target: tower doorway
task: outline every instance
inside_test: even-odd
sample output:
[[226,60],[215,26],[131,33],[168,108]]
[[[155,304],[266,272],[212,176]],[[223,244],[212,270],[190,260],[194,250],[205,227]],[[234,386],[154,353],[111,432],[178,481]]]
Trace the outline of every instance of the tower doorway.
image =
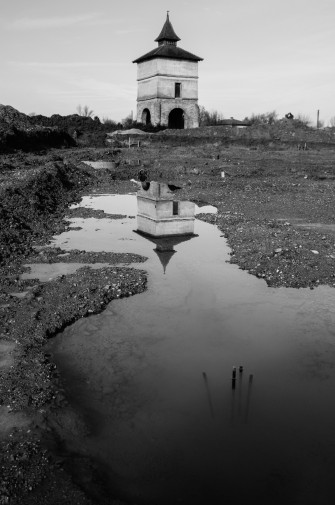
[[184,129],[184,111],[180,108],[176,108],[170,111],[168,122],[168,128],[175,129]]
[[151,123],[151,116],[150,112],[148,108],[145,108],[142,113],[142,123],[146,125],[150,125]]

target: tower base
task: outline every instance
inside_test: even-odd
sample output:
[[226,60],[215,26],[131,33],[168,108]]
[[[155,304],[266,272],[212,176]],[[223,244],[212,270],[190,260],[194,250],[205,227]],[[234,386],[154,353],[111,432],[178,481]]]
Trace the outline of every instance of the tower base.
[[142,100],[137,103],[137,122],[147,124],[151,123],[154,127],[160,125],[170,128],[183,129],[195,128],[199,127],[199,109],[197,100],[190,99],[186,100],[182,99],[160,99],[156,98],[154,99]]

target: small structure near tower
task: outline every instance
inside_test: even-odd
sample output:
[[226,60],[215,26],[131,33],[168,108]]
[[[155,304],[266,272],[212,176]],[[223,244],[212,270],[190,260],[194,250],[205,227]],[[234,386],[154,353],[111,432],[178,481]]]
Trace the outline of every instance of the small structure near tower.
[[133,61],[133,63],[137,63],[138,86],[137,107],[137,121],[145,124],[160,125],[172,128],[194,128],[199,126],[198,89],[198,62],[203,59],[177,46],[177,43],[180,39],[176,34],[169,19],[169,12],[167,18],[159,36],[154,40],[158,42],[158,47]]

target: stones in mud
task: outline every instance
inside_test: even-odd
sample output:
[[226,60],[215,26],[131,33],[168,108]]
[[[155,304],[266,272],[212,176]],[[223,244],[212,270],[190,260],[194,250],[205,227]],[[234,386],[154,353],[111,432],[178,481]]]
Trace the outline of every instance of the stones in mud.
[[[0,461],[1,465],[0,504],[12,503],[16,503],[16,498],[24,495],[32,491],[46,476],[51,471],[49,458],[47,457],[46,450],[42,449],[40,441],[33,436],[30,430],[15,430],[6,442],[1,443]],[[20,502],[25,503],[22,499]]]
[[[328,235],[319,236],[317,232],[311,231],[303,233],[301,229],[294,228],[288,221],[264,220],[249,219],[245,214],[219,210],[217,217],[217,224],[227,239],[229,244],[234,246],[230,254],[230,262],[239,265],[241,269],[246,270],[257,277],[266,280],[267,284],[272,287],[286,286],[291,287],[313,287],[322,284],[334,285],[334,254],[329,255],[329,249],[335,246]],[[312,248],[312,244],[318,244],[318,249]],[[207,216],[199,216],[208,222]]]
[[70,252],[66,252],[57,247],[58,248],[46,248],[40,257],[41,253],[37,254],[31,254],[27,260],[27,263],[57,263],[61,261],[63,263],[106,263],[110,264],[121,263],[136,263],[145,262],[147,258],[134,253],[117,253],[101,251],[97,252],[77,250],[71,250]]

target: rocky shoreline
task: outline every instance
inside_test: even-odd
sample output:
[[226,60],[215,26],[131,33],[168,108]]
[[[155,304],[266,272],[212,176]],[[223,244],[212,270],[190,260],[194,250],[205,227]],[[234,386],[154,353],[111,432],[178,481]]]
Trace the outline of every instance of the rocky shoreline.
[[[58,161],[45,164],[31,170],[24,170],[19,179],[16,172],[12,180],[1,171],[2,178],[1,233],[1,252],[2,256],[0,308],[0,426],[1,466],[0,504],[15,503],[70,503],[92,503],[80,488],[83,484],[80,476],[79,485],[75,484],[72,469],[74,464],[68,463],[73,457],[62,450],[61,432],[74,428],[73,436],[87,428],[68,404],[62,391],[61,382],[55,365],[51,363],[43,348],[48,339],[76,320],[100,312],[114,299],[134,295],[146,289],[147,276],[144,270],[117,266],[118,264],[142,263],[147,259],[130,253],[120,254],[115,253],[76,251],[68,252],[45,246],[52,235],[68,229],[68,222],[64,219],[65,215],[79,215],[77,208],[67,212],[68,203],[77,202],[83,189],[99,185],[100,177],[91,170],[73,167]],[[85,265],[70,275],[63,275],[44,284],[37,279],[21,279],[20,275],[27,269],[23,264],[42,263],[61,263],[102,264],[101,268],[93,269]],[[78,465],[83,467],[82,474],[94,474],[91,462],[80,456]],[[98,213],[85,209],[85,216],[91,215],[98,218],[109,217],[102,212]],[[88,485],[90,495],[94,486],[90,481]],[[99,491],[99,504],[103,498]],[[61,463],[57,452],[62,454]]]

